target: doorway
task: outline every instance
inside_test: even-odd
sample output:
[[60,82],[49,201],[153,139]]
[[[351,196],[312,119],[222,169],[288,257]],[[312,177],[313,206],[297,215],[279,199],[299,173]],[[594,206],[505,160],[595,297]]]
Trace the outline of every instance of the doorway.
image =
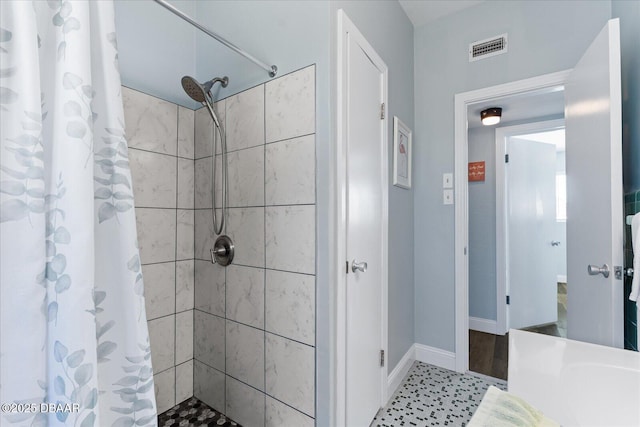
[[[622,347],[622,251],[623,243],[621,155],[621,110],[619,21],[612,18],[598,35],[572,70],[532,78],[455,95],[455,166],[456,186],[455,204],[456,330],[456,371],[466,372],[469,366],[468,263],[468,188],[467,177],[468,159],[467,146],[468,106],[497,98],[562,86],[565,88],[565,110],[567,165],[567,274],[570,282],[574,284],[568,296],[568,313],[567,326],[568,338],[597,344]],[[592,198],[592,194],[597,194],[597,203]]]
[[[515,96],[499,97],[468,107],[468,156],[470,175],[468,184],[469,252],[469,370],[506,380],[508,353],[508,328],[515,328],[556,335],[566,335],[566,292],[566,240],[563,229],[566,220],[564,174],[564,96],[562,86],[522,93]],[[492,106],[500,106],[503,110],[502,122],[493,126],[483,126],[479,120],[480,112]],[[473,174],[471,168],[481,167],[483,174]]]

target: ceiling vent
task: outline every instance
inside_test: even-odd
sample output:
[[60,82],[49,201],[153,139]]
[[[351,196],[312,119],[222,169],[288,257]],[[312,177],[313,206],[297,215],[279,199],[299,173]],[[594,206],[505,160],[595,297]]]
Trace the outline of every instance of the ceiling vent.
[[491,38],[474,42],[469,45],[469,61],[471,62],[497,55],[502,54],[507,52],[507,33],[501,35],[492,37]]

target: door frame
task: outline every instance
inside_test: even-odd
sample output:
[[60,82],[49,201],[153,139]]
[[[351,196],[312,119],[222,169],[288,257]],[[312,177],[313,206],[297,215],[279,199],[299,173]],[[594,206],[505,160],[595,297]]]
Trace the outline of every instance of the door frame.
[[[335,289],[336,300],[335,327],[336,335],[335,370],[336,374],[335,421],[337,426],[344,426],[346,422],[346,381],[347,377],[346,366],[347,357],[346,328],[346,273],[345,269],[347,238],[347,164],[346,160],[348,123],[347,116],[347,44],[350,37],[355,37],[369,58],[383,75],[382,82],[383,102],[388,106],[388,67],[341,8],[337,12],[337,103],[336,144],[334,161],[336,166],[334,173],[335,181],[332,215],[335,222],[332,234],[333,263],[335,267],[331,276]],[[381,250],[382,254],[381,277],[381,348],[388,356],[388,190],[389,173],[388,132],[388,120],[389,114],[385,114],[385,118],[380,121],[382,137],[380,142],[381,160],[380,188],[382,197],[382,211]],[[387,386],[388,364],[385,360],[384,367],[380,368],[381,408],[386,403],[388,391]]]
[[496,294],[497,310],[496,333],[503,335],[509,330],[509,316],[506,301],[507,289],[509,285],[509,278],[507,273],[508,261],[508,231],[509,219],[506,213],[507,207],[507,175],[505,163],[506,146],[505,139],[515,136],[564,128],[564,119],[540,121],[517,125],[495,128],[495,151],[496,221]]
[[469,320],[468,287],[468,184],[467,180],[468,166],[468,123],[467,112],[470,105],[503,97],[516,95],[538,90],[548,89],[564,85],[571,70],[565,70],[557,72],[475,90],[456,94],[454,104],[454,158],[455,216],[454,220],[455,308],[455,361],[456,371],[463,373],[468,371],[469,363]]

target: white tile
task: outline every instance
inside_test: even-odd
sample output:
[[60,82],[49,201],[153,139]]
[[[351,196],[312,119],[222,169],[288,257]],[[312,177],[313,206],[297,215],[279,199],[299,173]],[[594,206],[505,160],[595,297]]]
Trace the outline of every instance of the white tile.
[[226,106],[226,118],[227,146],[229,151],[232,151],[264,144],[264,86],[261,85],[242,92],[228,98]]
[[136,207],[145,207],[176,208],[176,176],[177,170],[176,157],[133,149],[129,149],[129,159],[133,183],[134,201]]
[[265,415],[265,395],[261,392],[250,387],[228,376],[226,382],[226,404],[225,415],[232,419],[244,427],[263,427]]
[[225,367],[225,322],[222,318],[195,310],[195,322],[194,355],[195,358],[210,366],[219,370],[224,371]]
[[266,333],[266,352],[265,360],[266,392],[277,399],[301,411],[310,416],[314,416],[315,366],[314,368],[315,357],[314,348],[280,337]]
[[122,93],[125,119],[126,135],[129,147],[142,149],[166,154],[177,155],[177,105],[123,86]]
[[175,319],[174,315],[168,316],[148,321],[151,348],[151,352],[153,368],[155,372],[160,372],[174,366],[175,362],[174,352],[175,338]]
[[266,263],[267,268],[311,274],[315,274],[315,206],[279,206],[265,208],[265,229]]
[[301,274],[267,270],[266,277],[265,307],[266,312],[265,319],[267,331],[315,346],[315,277]]
[[176,405],[192,397],[194,392],[193,375],[194,377],[194,363],[192,359],[182,364],[177,365],[175,369],[176,383]]
[[142,266],[142,270],[144,282],[145,307],[148,320],[173,314],[175,310],[175,262],[164,263],[145,265]]
[[[209,210],[212,206],[212,191],[211,187],[212,169],[212,157],[205,157],[195,161],[195,209],[208,208]],[[219,168],[217,168],[216,172],[219,177]]]
[[314,427],[314,419],[266,395],[266,404],[265,427]]
[[193,352],[194,334],[194,313],[192,309],[187,311],[176,314],[176,324],[175,357],[175,363],[178,364],[185,362],[193,358],[194,350]]
[[194,214],[195,232],[195,259],[210,260],[211,258],[210,251],[213,247],[214,242],[214,238],[211,209],[197,209]]
[[194,359],[194,395],[199,399],[217,411],[225,411],[225,374]]
[[260,328],[264,328],[264,270],[257,268],[232,265],[226,266],[226,318],[233,320],[252,326]]
[[281,77],[266,83],[265,121],[266,127],[266,143],[310,134],[315,132],[315,67],[311,66],[299,71]]
[[141,261],[143,264],[173,261],[175,260],[176,230],[176,211],[171,209],[136,208],[137,231],[139,248],[141,256]]
[[225,268],[217,264],[212,264],[211,262],[196,260],[195,263],[195,308],[202,311],[224,317],[225,315]]
[[178,156],[189,158],[189,159],[193,159],[195,154],[195,148],[194,144],[195,140],[194,136],[195,118],[195,111],[178,105]]
[[260,390],[264,390],[264,331],[227,320],[226,323],[226,373]]
[[177,239],[176,260],[182,260],[190,259],[194,258],[194,210],[185,210],[177,209]]
[[[213,155],[212,154],[213,140],[214,134],[216,138],[218,138],[218,147],[216,153],[220,152],[219,146],[220,148],[219,136],[217,131],[214,133],[214,125],[209,112],[205,106],[195,111],[195,158],[197,159]],[[225,124],[225,116],[226,100],[221,100],[221,101],[214,103],[214,110],[223,128],[226,129]]]
[[265,260],[264,257],[265,252],[264,235],[264,208],[260,207],[258,208],[234,208],[228,210],[228,222],[226,227],[227,233],[233,241],[235,246],[234,264],[258,267],[264,267]]
[[[172,408],[176,404],[175,399],[175,370],[172,366],[172,368],[154,375],[154,385],[156,400],[157,412],[160,413],[164,412]],[[155,365],[153,370],[156,370]]]
[[194,209],[195,176],[195,163],[193,160],[178,158],[178,184],[177,207],[180,208]]
[[[228,184],[229,194],[228,198],[230,207],[264,206],[264,146],[257,147],[233,152],[228,154]],[[221,181],[216,190],[221,192],[222,186]]]
[[185,261],[180,261],[176,262],[176,311],[179,312],[186,310],[193,309],[194,307],[194,260],[187,260]]
[[315,135],[310,135],[266,145],[265,160],[265,200],[267,205],[315,204]]

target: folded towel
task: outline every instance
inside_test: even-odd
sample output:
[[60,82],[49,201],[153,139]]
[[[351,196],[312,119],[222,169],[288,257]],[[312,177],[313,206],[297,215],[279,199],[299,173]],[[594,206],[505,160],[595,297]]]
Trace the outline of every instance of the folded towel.
[[633,263],[634,275],[632,281],[631,293],[630,294],[629,299],[637,302],[640,295],[640,213],[638,213],[633,216],[631,228],[633,255]]
[[502,391],[494,386],[490,386],[482,400],[478,408],[467,426],[470,427],[560,427],[560,424],[544,416],[542,412],[532,406],[522,399],[507,392]]

